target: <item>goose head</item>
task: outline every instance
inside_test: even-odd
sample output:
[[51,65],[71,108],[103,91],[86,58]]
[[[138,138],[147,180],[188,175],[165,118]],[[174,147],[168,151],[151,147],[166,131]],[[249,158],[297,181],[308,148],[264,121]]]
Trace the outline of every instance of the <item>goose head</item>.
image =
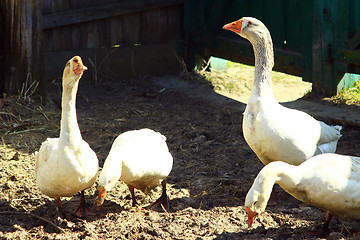
[[248,193],[246,197],[245,204],[245,209],[247,213],[248,217],[248,228],[252,228],[252,226],[253,222],[258,215],[259,214],[265,211],[266,205],[263,204],[263,200],[259,192],[254,190],[255,189],[251,189]]
[[259,20],[255,18],[251,17],[244,17],[238,20],[227,24],[223,26],[223,29],[229,30],[234,32],[241,36],[242,37],[249,40],[251,42],[253,41],[252,40],[256,39],[264,35],[270,35],[269,32],[264,24]]
[[119,179],[118,175],[117,177],[113,176],[112,177],[104,176],[106,175],[102,172],[100,176],[98,190],[98,196],[96,202],[97,205],[100,206],[102,205],[106,196],[107,192],[111,190],[116,184]]
[[121,175],[122,167],[117,167],[120,165],[116,165],[108,164],[110,162],[111,164],[111,161],[107,161],[103,168],[102,172],[100,173],[98,191],[98,197],[96,201],[97,206],[101,206],[103,203],[107,193],[109,191],[115,186],[119,179]]
[[269,178],[266,176],[270,173],[267,171],[261,171],[258,175],[249,191],[248,192],[245,199],[245,209],[247,213],[248,217],[248,227],[251,228],[254,220],[255,220],[256,216],[257,216],[265,211],[267,204],[269,200],[274,183],[273,181],[269,181]]
[[223,26],[223,29],[232,31],[244,38],[248,40],[253,45],[254,49],[255,56],[255,60],[258,58],[262,58],[266,57],[267,60],[271,69],[274,65],[273,54],[273,48],[272,39],[269,31],[263,23],[259,20],[255,18],[251,17],[244,17],[238,20],[227,24]]
[[65,86],[73,86],[81,77],[84,71],[88,69],[83,63],[81,57],[79,56],[75,56],[72,58],[66,63],[63,74],[63,82]]

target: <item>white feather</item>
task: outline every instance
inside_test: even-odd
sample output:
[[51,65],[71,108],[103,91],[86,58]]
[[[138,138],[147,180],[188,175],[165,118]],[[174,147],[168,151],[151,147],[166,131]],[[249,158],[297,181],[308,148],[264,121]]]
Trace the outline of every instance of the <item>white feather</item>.
[[360,220],[360,157],[348,156],[330,153],[326,153],[312,157],[300,165],[295,166],[282,162],[272,162],[266,166],[260,171],[246,197],[245,205],[255,212],[260,213],[264,212],[274,184],[278,184],[287,192],[297,199],[325,210],[342,220]]
[[167,177],[171,171],[173,163],[173,159],[168,149],[165,137],[159,133],[149,129],[142,129],[125,132],[116,138],[106,159],[101,174],[100,172],[99,186],[103,186],[108,192],[114,187],[118,180],[120,180],[127,184],[132,186],[145,192],[159,185],[161,181]]

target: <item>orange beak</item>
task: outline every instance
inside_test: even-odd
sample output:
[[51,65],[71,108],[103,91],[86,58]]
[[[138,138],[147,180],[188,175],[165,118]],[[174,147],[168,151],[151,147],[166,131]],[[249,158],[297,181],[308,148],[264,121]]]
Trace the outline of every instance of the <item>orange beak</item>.
[[243,19],[242,19],[235,21],[227,24],[223,26],[223,29],[232,31],[236,33],[241,33],[242,27]]
[[97,206],[101,206],[103,203],[107,192],[105,188],[102,186],[100,186],[98,187],[99,191],[98,197],[96,201]]
[[84,71],[88,69],[83,63],[81,57],[77,56],[76,55],[73,59],[73,72],[77,75],[79,75],[83,73]]
[[253,212],[250,208],[245,206],[245,209],[248,215],[248,228],[251,229],[252,227],[253,222],[257,214],[258,213]]

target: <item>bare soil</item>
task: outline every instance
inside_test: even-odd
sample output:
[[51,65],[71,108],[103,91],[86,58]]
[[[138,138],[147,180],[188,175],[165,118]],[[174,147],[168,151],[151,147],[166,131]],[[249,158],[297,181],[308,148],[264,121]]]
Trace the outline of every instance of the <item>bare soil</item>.
[[[69,216],[67,220],[60,217],[53,200],[43,195],[36,186],[34,178],[34,152],[38,150],[42,142],[49,137],[58,137],[60,118],[60,88],[54,86],[49,90],[53,105],[44,106],[32,100],[13,97],[5,100],[5,105],[0,111],[0,159],[0,239],[183,239],[315,239],[319,236],[311,235],[311,231],[319,229],[325,216],[323,211],[311,206],[300,207],[298,201],[277,186],[275,190],[278,196],[277,206],[268,206],[266,211],[255,220],[253,229],[248,230],[246,213],[243,207],[245,196],[258,172],[263,166],[244,140],[241,127],[244,104],[218,94],[205,82],[185,80],[174,77],[150,78],[150,77],[103,84],[99,86],[80,84],[77,102],[78,121],[83,137],[98,155],[101,167],[115,137],[127,130],[146,128],[157,130],[167,137],[167,143],[174,159],[173,169],[167,180],[167,190],[171,207],[169,212],[162,213],[132,208],[130,194],[126,185],[121,182],[107,195],[104,205],[100,207],[94,205],[97,191],[95,185],[86,192],[86,199],[96,216],[80,219],[71,216],[71,212],[76,208],[79,202],[79,195],[69,198],[63,198],[64,209]],[[343,136],[339,142],[338,153],[360,156],[360,150],[357,146],[360,129],[344,123]],[[339,221],[333,219],[330,226],[332,233],[325,238],[339,239],[342,237],[356,239],[351,230],[345,229]],[[145,207],[158,198],[161,192],[160,187],[146,195],[136,190],[137,201]],[[322,111],[331,106],[322,104]],[[351,110],[359,113],[357,108]]]

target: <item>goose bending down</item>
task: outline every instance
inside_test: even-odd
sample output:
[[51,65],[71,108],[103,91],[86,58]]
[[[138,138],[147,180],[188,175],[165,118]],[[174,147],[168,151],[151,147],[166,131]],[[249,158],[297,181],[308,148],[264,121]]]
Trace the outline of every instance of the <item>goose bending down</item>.
[[254,84],[251,95],[244,113],[243,124],[243,132],[245,140],[261,161],[265,165],[273,161],[281,161],[296,165],[315,155],[322,153],[334,153],[336,149],[337,143],[341,136],[340,131],[342,126],[329,126],[323,122],[318,121],[306,113],[298,110],[286,108],[278,103],[274,98],[272,90],[272,83],[271,72],[274,65],[273,48],[271,36],[265,25],[260,21],[254,18],[248,17],[244,17],[239,20],[225,25],[223,28],[234,32],[250,41],[253,47],[255,58],[255,73]]
[[342,220],[360,220],[360,157],[347,156],[331,153],[326,153],[315,156],[297,166],[291,165],[280,161],[271,163],[266,166],[260,171],[246,197],[245,202],[245,208],[248,214],[248,226],[250,228],[256,215],[264,212],[274,184],[278,184],[287,192],[297,199],[327,211],[327,216],[323,227],[327,228],[333,215]]
[[158,211],[169,210],[169,205],[166,193],[166,183],[165,179],[171,172],[173,163],[173,159],[168,149],[166,142],[166,137],[155,131],[148,129],[141,129],[126,132],[121,134],[116,138],[106,159],[102,170],[100,174],[99,183],[99,193],[97,201],[98,206],[102,205],[107,192],[111,190],[116,184],[119,179],[127,184],[131,193],[133,207],[137,205],[134,193],[134,188],[139,189],[145,193],[162,183],[162,195],[156,202],[151,205],[151,209]]
[[67,62],[63,74],[62,84],[63,88],[62,97],[62,108],[60,134],[60,138],[49,138],[41,144],[40,151],[35,154],[36,167],[35,170],[36,182],[41,191],[46,195],[55,199],[56,205],[61,213],[65,216],[60,197],[70,197],[81,191],[81,199],[79,207],[75,210],[74,215],[84,217],[91,212],[86,206],[84,198],[84,189],[90,188],[96,180],[98,169],[98,159],[95,153],[83,139],[78,125],[76,113],[76,97],[79,81],[83,73],[87,69],[83,64],[80,56],[75,56]]

